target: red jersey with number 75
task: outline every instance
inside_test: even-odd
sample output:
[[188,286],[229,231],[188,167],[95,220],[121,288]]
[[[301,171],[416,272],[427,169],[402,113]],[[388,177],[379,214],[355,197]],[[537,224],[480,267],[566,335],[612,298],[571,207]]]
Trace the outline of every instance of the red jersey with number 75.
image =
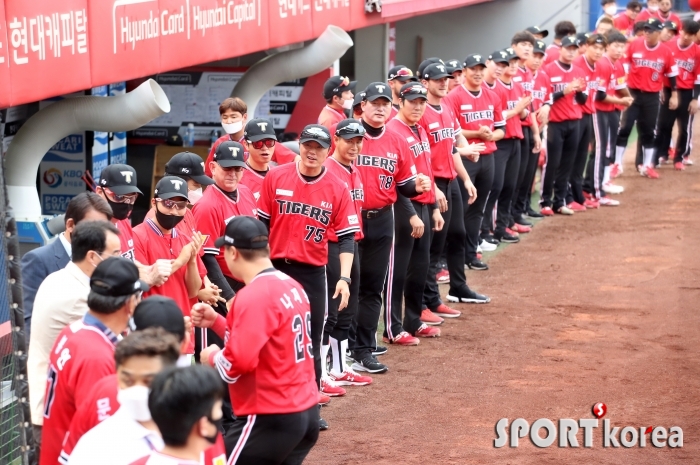
[[[575,65],[571,64],[568,70],[564,68],[558,60],[545,66],[545,71],[550,79],[550,87],[552,95],[558,92],[562,92],[567,85],[577,79],[585,79],[583,71]],[[570,92],[552,103],[549,118],[550,122],[562,122],[572,120],[577,120],[582,118],[582,106],[575,101],[576,92]]]
[[[415,130],[397,117],[387,123],[387,130],[394,132],[400,136],[404,141],[401,150],[405,152],[407,156],[412,157],[417,173],[425,175],[434,183],[434,178],[431,165],[431,161],[430,146],[426,132],[418,123],[415,127]],[[422,193],[411,200],[424,204],[432,205],[435,201],[435,188]]]
[[419,123],[427,132],[430,146],[430,155],[433,174],[436,178],[454,179],[458,176],[454,165],[453,152],[455,141],[455,130],[459,130],[459,125],[450,107],[442,104],[439,110],[431,105],[427,105],[424,114]]
[[380,209],[388,205],[392,205],[397,201],[396,185],[403,185],[415,179],[417,172],[412,159],[402,148],[405,142],[397,133],[388,130],[385,126],[379,136],[373,137],[368,134],[364,135],[362,151],[355,161],[355,166],[361,175],[364,187],[365,199],[363,206],[364,210]]
[[283,414],[301,412],[318,403],[318,388],[316,384],[311,339],[311,318],[309,300],[301,285],[287,275],[272,268],[263,271],[238,292],[227,317],[224,347],[221,351],[211,354],[209,360],[228,386],[233,409],[237,416],[264,414]]
[[[443,100],[443,104],[450,106],[452,110],[458,118],[462,130],[478,131],[481,126],[487,126],[492,132],[496,129],[505,129],[505,121],[503,117],[504,106],[500,98],[495,92],[482,86],[478,94],[473,94],[462,85],[453,89]],[[486,141],[479,138],[469,138],[468,143],[485,143],[486,149],[480,155],[490,155],[497,149],[494,141]]]
[[[337,177],[343,182],[350,193],[359,223],[358,225],[360,229],[355,234],[355,241],[361,240],[364,236],[362,228],[362,219],[361,212],[364,201],[364,191],[362,179],[356,167],[352,165],[347,167],[334,158],[329,156],[324,163],[329,172]],[[334,242],[339,242],[333,229],[329,229],[328,232],[329,241]]]
[[649,48],[644,37],[639,37],[628,46],[627,57],[629,65],[628,74],[628,85],[630,89],[640,90],[646,92],[659,92],[662,88],[663,80],[663,76],[671,77],[677,76],[678,72],[671,50],[660,41],[654,48]]
[[317,177],[310,182],[304,179],[298,169],[298,163],[280,166],[269,172],[264,181],[257,207],[259,217],[270,221],[269,243],[272,259],[285,259],[316,266],[326,265],[328,257],[328,230],[333,229],[338,236],[350,233],[356,233],[361,227],[349,192],[344,183],[326,169]]

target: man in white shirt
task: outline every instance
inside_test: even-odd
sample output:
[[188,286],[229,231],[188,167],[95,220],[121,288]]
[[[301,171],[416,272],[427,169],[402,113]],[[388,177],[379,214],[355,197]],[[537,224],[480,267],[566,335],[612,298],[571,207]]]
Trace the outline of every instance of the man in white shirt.
[[88,310],[87,299],[90,289],[89,281],[93,271],[100,262],[111,256],[119,256],[121,252],[121,244],[118,236],[119,231],[110,221],[83,221],[73,229],[71,236],[71,248],[72,260],[62,269],[52,273],[44,279],[38,289],[34,303],[32,319],[32,332],[29,344],[27,365],[32,425],[37,429],[43,425],[43,413],[47,373],[50,352],[57,337],[64,327],[83,317]]
[[[129,335],[116,346],[115,353],[119,391],[117,396],[120,406],[116,413],[100,423],[82,436],[68,459],[68,465],[125,465],[156,450],[162,450],[164,444],[158,429],[151,417],[148,405],[149,388],[154,377],[166,367],[174,366],[178,359],[180,346],[175,336],[162,328],[151,327],[144,330],[136,331]],[[147,304],[148,298],[141,305]]]

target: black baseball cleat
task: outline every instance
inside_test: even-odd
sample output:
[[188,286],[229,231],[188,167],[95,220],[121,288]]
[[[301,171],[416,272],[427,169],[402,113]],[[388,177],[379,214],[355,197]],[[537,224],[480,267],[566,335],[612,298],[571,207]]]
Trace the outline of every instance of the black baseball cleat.
[[532,227],[533,225],[533,223],[529,222],[522,216],[519,217],[514,219],[514,222],[518,224],[523,226]]
[[383,355],[387,353],[388,349],[386,346],[378,346],[372,351],[372,355],[377,356]]
[[544,218],[544,215],[531,209],[529,209],[526,214],[527,217],[531,219],[539,219]]
[[500,241],[494,236],[490,234],[485,234],[481,236],[481,238],[482,240],[492,244],[496,245],[500,244]]
[[477,259],[475,259],[465,264],[467,267],[472,270],[487,270],[489,269],[488,265]]
[[447,295],[447,299],[449,302],[462,303],[474,303],[478,304],[485,303],[489,303],[491,299],[484,295],[479,294],[468,288],[464,289],[458,290],[450,290]]
[[514,236],[505,232],[497,236],[495,236],[500,242],[507,243],[517,243],[520,241],[519,237]]
[[321,431],[325,431],[329,429],[329,425],[328,423],[325,419],[321,418],[319,418],[319,430]]
[[359,371],[373,373],[383,373],[388,371],[388,367],[382,364],[378,361],[374,355],[370,355],[361,360],[356,360],[353,364],[351,368],[356,371]]

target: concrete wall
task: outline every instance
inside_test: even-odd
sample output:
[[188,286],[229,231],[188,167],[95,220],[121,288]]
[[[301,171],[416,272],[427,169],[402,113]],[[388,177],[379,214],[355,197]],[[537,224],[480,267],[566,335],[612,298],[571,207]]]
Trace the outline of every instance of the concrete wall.
[[[588,24],[588,0],[494,0],[489,2],[405,20],[397,22],[397,41],[396,62],[415,70],[417,66],[417,36],[423,37],[422,58],[438,56],[444,59],[463,59],[471,53],[487,54],[510,45],[512,34],[529,26],[538,25],[551,31],[546,41],[551,42],[554,24],[562,20],[570,20],[579,28]],[[355,73],[359,88],[367,85],[370,81],[386,79],[382,55],[384,31],[382,26],[356,30],[355,61]]]

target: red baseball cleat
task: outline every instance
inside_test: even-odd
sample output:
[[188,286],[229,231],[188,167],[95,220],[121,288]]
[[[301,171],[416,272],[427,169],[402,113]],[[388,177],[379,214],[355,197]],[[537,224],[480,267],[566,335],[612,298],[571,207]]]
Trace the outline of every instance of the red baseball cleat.
[[517,223],[515,223],[511,230],[517,233],[527,233],[531,232],[532,228],[528,226],[521,225]]
[[[401,333],[392,339],[385,336],[383,338],[383,342],[387,343],[406,346],[414,346],[420,343],[419,339],[411,335],[407,331],[402,331]],[[425,324],[421,326],[426,326]]]
[[430,310],[426,308],[426,309],[422,310],[420,318],[421,322],[428,325],[435,326],[441,325],[444,321],[443,318],[436,315]]
[[596,209],[600,207],[600,205],[598,201],[591,199],[586,199],[583,206],[589,209]]
[[506,233],[512,236],[517,237],[519,236],[519,233],[515,230],[511,228],[506,228]]
[[372,378],[368,376],[364,376],[357,373],[348,368],[341,374],[342,375],[337,376],[331,373],[329,375],[336,385],[341,386],[359,386],[368,385],[372,383]]
[[619,177],[623,172],[621,165],[615,164],[613,164],[611,170],[610,174],[610,178],[613,179]]
[[554,214],[553,209],[550,207],[542,207],[540,211],[541,214],[545,216],[553,216]]
[[450,278],[449,271],[445,269],[443,269],[436,274],[436,280],[438,284],[445,284],[450,282]]
[[661,177],[660,176],[656,170],[652,167],[646,167],[644,172],[643,175],[651,179],[658,179]]
[[337,397],[342,396],[346,394],[346,390],[341,387],[334,384],[330,379],[322,378],[321,381],[321,387],[320,392],[325,395],[331,397]]
[[433,313],[434,313],[443,318],[456,318],[461,316],[461,312],[457,310],[453,309],[442,303],[438,307]]
[[441,333],[440,329],[428,326],[424,324],[413,334],[417,337],[430,338],[435,337],[439,337]]
[[322,405],[327,405],[330,403],[331,399],[330,397],[320,392],[319,393],[318,404],[324,406]]
[[681,171],[685,170],[685,167],[682,162],[675,162],[674,165],[675,170],[680,171]]
[[582,212],[586,211],[586,207],[574,201],[568,204],[567,207],[575,212]]

